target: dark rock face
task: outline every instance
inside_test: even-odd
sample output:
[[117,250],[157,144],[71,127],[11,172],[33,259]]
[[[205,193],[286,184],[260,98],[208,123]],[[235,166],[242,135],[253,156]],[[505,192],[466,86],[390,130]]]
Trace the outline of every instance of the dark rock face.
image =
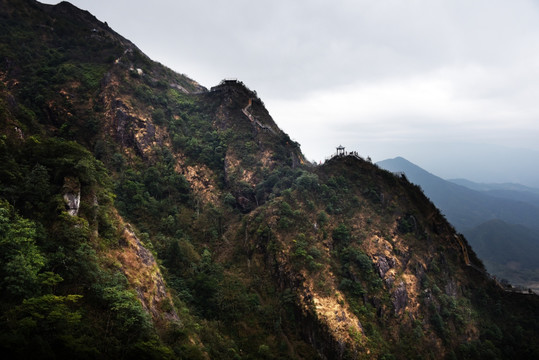
[[114,119],[114,123],[113,123],[116,141],[117,141],[125,147],[135,144],[132,136],[128,131],[128,126],[132,126],[136,119],[131,116],[127,113],[127,107],[121,100],[117,100],[112,104],[115,110]]
[[385,275],[390,268],[386,258],[384,257],[386,256],[380,256],[378,259],[378,260],[375,265],[376,268],[381,278],[384,278]]
[[400,282],[398,286],[396,288],[391,297],[393,305],[395,310],[395,314],[399,313],[400,311],[404,309],[407,303],[408,299],[408,294],[404,282]]
[[254,207],[254,205],[252,201],[243,196],[239,196],[237,199],[237,202],[239,206],[243,212],[247,212],[251,211]]
[[445,292],[448,296],[455,297],[458,295],[458,285],[454,279],[452,279],[446,284],[445,288]]
[[384,256],[380,256],[375,264],[375,266],[381,278],[384,278],[385,274],[392,268],[395,266],[395,260],[392,258],[388,258]]

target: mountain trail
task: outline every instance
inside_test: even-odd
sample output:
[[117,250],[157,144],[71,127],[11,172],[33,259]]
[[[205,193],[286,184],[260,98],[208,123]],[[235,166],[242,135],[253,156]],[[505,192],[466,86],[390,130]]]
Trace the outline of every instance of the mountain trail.
[[248,103],[246,107],[242,109],[242,111],[249,119],[252,123],[257,125],[263,130],[268,130],[274,134],[276,136],[276,132],[269,126],[263,124],[258,120],[249,112],[249,108],[251,107],[252,103],[252,98],[249,98],[249,99]]

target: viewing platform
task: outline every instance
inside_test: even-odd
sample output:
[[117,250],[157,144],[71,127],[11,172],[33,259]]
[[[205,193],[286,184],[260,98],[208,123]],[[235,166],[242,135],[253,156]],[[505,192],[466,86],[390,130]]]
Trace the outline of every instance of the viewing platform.
[[[336,149],[336,153],[326,158],[325,161],[327,161],[335,158],[346,157],[348,156],[357,158],[357,159],[365,161],[365,159],[360,156],[357,151],[349,151],[351,152],[346,151],[345,147],[341,145],[339,145]],[[367,158],[367,161],[370,161],[370,158]]]

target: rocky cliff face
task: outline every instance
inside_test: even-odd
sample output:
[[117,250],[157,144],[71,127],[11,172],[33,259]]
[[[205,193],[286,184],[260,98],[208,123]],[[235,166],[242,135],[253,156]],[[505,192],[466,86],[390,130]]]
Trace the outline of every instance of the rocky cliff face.
[[[282,290],[293,287],[297,303],[306,322],[315,324],[319,331],[307,330],[309,338],[314,347],[331,340],[332,348],[318,348],[328,358],[365,355],[382,356],[385,344],[376,344],[373,335],[380,334],[390,343],[401,343],[414,329],[428,335],[414,339],[416,348],[428,349],[441,354],[448,354],[448,343],[456,343],[463,338],[473,341],[478,339],[478,320],[456,306],[458,320],[447,318],[444,325],[453,329],[442,334],[433,325],[431,320],[446,306],[441,303],[448,300],[455,303],[469,301],[465,294],[474,283],[465,274],[478,270],[467,268],[460,245],[451,238],[453,231],[433,205],[415,188],[404,180],[380,171],[369,163],[351,156],[333,159],[328,163],[316,169],[310,182],[296,179],[295,191],[258,209],[248,220],[253,248],[260,249],[252,255],[265,257],[265,265],[274,271],[274,276],[281,284]],[[398,226],[407,218],[413,213],[417,223],[403,232]],[[294,211],[283,210],[283,203],[290,204]]]
[[155,322],[164,322],[181,323],[180,319],[172,305],[172,298],[168,292],[166,285],[158,265],[152,253],[144,246],[128,224],[122,224],[124,228],[120,241],[121,247],[109,254],[114,259],[120,262],[122,271],[131,285],[134,289],[145,310],[149,312]]
[[80,206],[81,194],[81,185],[77,178],[67,177],[64,179],[63,194],[63,198],[66,205],[66,210],[69,215],[74,216],[78,215],[79,210]]
[[[75,349],[81,356],[100,355],[106,358],[137,354],[155,358],[315,358],[336,359],[359,358],[511,357],[537,355],[537,297],[507,293],[488,277],[479,259],[422,192],[404,178],[385,172],[358,156],[335,157],[319,167],[307,164],[297,144],[281,131],[256,93],[238,81],[225,81],[209,90],[149,59],[132,44],[90,15],[66,3],[51,7],[24,0],[1,0],[2,42],[0,149],[0,196],[43,231],[32,243],[45,260],[27,281],[45,279],[38,292],[1,299],[6,333],[0,337],[3,347],[11,351],[35,340],[64,346],[52,354]],[[66,321],[61,324],[74,337],[51,337],[43,320],[37,320],[30,340],[24,336],[24,307],[47,298],[84,299],[77,304],[61,305]],[[13,269],[1,268],[2,276],[13,278]],[[28,39],[30,47],[19,47],[19,38]],[[7,308],[18,309],[8,316]],[[101,333],[113,340],[102,340]]]

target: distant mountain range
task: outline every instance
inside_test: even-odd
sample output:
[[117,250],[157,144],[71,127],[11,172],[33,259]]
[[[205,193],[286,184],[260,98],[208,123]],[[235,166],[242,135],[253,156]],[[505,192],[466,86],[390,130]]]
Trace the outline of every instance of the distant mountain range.
[[534,188],[519,184],[512,183],[492,184],[478,183],[463,179],[449,179],[448,181],[464,186],[473,190],[479,191],[492,196],[502,198],[527,202],[535,206],[539,207],[539,189]]
[[539,195],[539,189],[515,183],[479,183],[475,182],[465,179],[448,179],[448,181],[464,186],[473,190],[482,191],[511,191],[525,193],[531,193]]
[[436,146],[437,152],[436,158],[430,157],[425,157],[424,150],[414,149],[405,149],[407,159],[413,159],[425,169],[445,179],[450,179],[461,177],[480,183],[514,183],[539,188],[539,151],[530,149],[508,147],[499,145],[461,142],[443,143],[434,143],[422,143],[417,147],[423,149]]
[[465,179],[445,180],[400,157],[377,162],[378,166],[391,172],[403,172],[410,181],[420,186],[428,197],[437,205],[459,232],[463,233],[491,273],[504,278],[514,284],[535,288],[539,282],[539,189],[513,183],[495,184],[480,184]]

